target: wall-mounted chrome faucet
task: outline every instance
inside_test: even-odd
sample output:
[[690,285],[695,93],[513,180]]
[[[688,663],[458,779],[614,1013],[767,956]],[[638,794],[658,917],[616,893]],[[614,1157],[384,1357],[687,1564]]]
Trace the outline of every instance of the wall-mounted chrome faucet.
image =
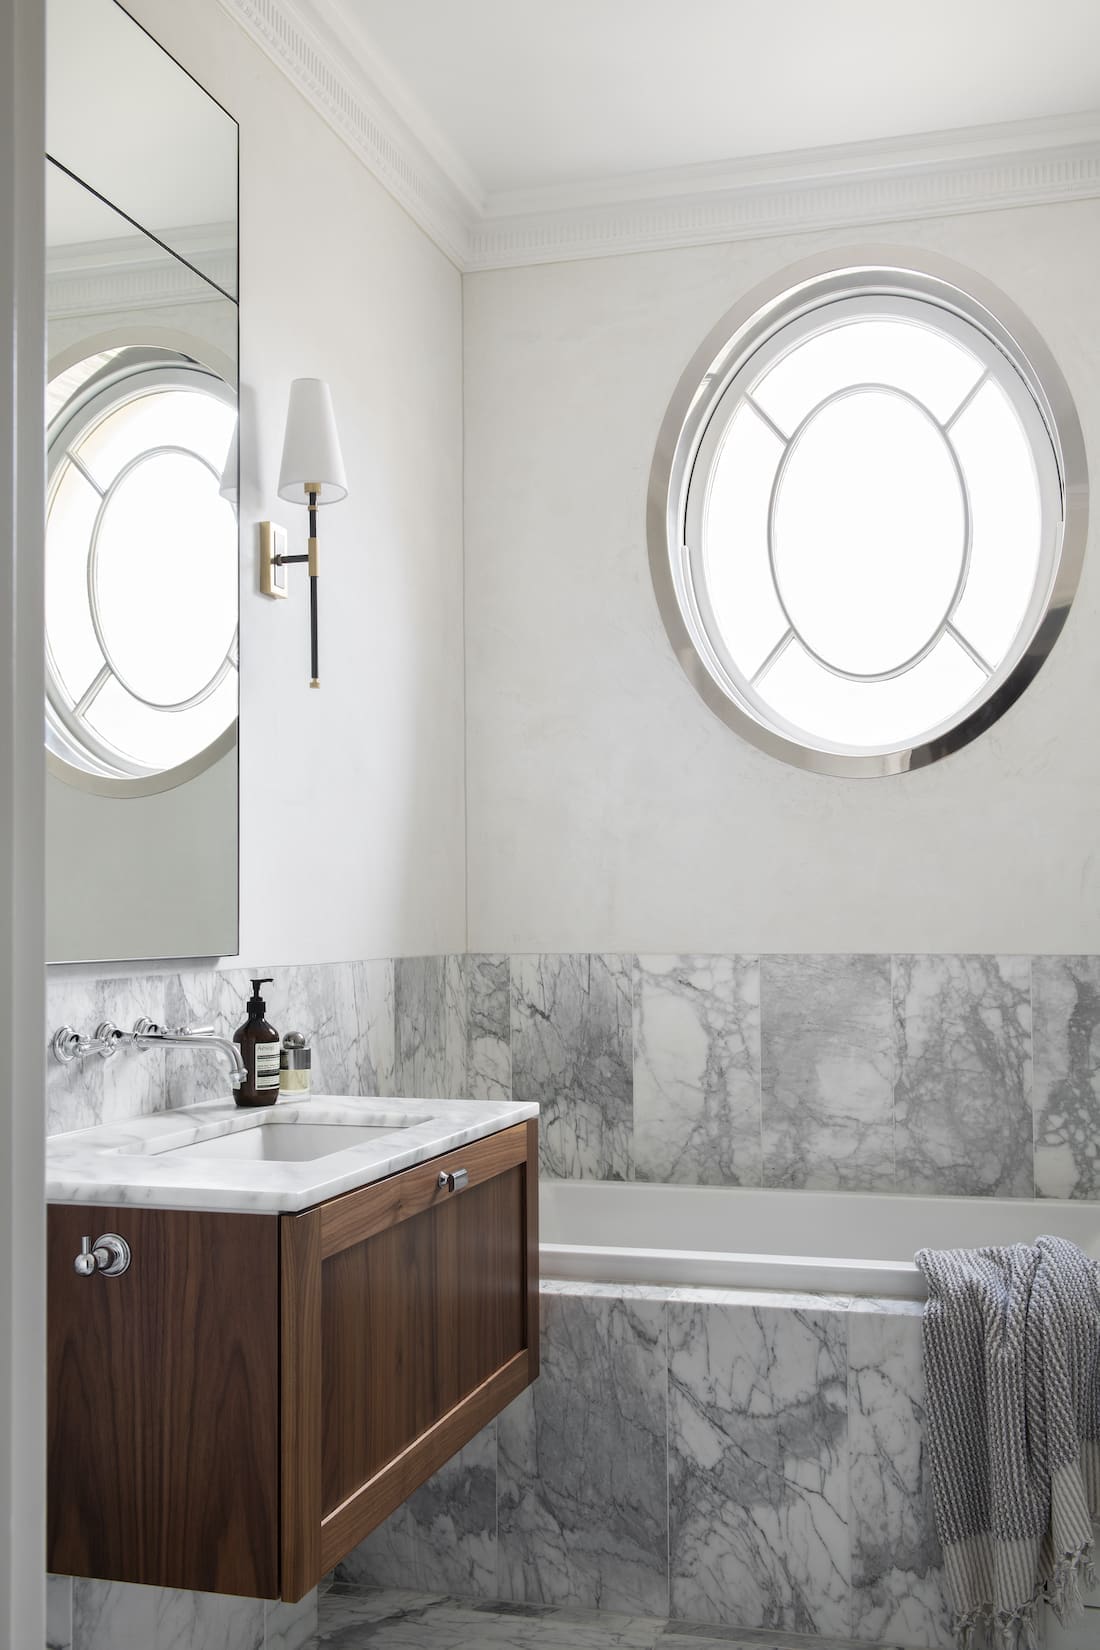
[[130,1033],[125,1032],[108,1020],[97,1027],[94,1037],[82,1036],[69,1025],[62,1026],[53,1035],[50,1046],[56,1059],[63,1064],[95,1056],[108,1060],[122,1050],[141,1051],[155,1046],[210,1047],[223,1054],[229,1062],[231,1084],[235,1091],[246,1080],[247,1072],[237,1044],[218,1035],[212,1026],[166,1028],[147,1018],[139,1018]]

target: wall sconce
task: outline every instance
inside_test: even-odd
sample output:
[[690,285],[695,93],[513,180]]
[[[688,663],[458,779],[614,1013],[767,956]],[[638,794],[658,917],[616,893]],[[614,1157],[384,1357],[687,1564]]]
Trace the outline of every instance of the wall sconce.
[[286,578],[277,570],[291,564],[308,563],[310,586],[311,688],[319,688],[317,590],[319,571],[317,507],[341,501],[347,496],[346,479],[329,387],[319,379],[302,378],[292,381],[278,490],[279,497],[290,502],[307,502],[309,513],[308,549],[306,554],[290,555],[285,554],[286,534],[273,523],[261,523],[260,591],[274,598],[287,596]]

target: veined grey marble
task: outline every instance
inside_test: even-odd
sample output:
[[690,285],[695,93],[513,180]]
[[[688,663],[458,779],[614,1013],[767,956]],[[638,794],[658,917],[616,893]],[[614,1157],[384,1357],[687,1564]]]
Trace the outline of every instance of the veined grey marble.
[[949,1649],[954,1643],[940,1547],[935,1530],[925,1438],[925,1409],[920,1316],[855,1310],[848,1317],[848,1370],[853,1636],[878,1644],[897,1643]]
[[72,1650],[72,1579],[66,1576],[48,1575],[46,1590],[46,1641],[45,1650]]
[[[166,1105],[165,1052],[152,1050],[146,1055],[129,1059],[118,1056],[108,1061],[97,1058],[62,1065],[48,1053],[46,1068],[46,1130],[48,1134],[113,1122],[158,1111]],[[83,1034],[92,1035],[101,1021],[111,1020],[128,1030],[141,1014],[162,1021],[168,975],[98,978],[81,975],[62,975],[50,970],[47,979],[47,1042],[58,1028],[67,1023]]]
[[[47,1199],[63,1203],[141,1204],[146,1207],[209,1209],[267,1213],[302,1209],[480,1139],[537,1115],[538,1106],[458,1101],[385,1101],[317,1096],[303,1102],[281,1101],[271,1108],[241,1110],[231,1102],[217,1101],[51,1138],[46,1153]],[[297,1120],[308,1125],[338,1124],[376,1126],[386,1131],[367,1143],[347,1146],[326,1156],[300,1162],[260,1161],[192,1155],[175,1149],[258,1128],[294,1127]]]
[[499,1523],[499,1591],[502,1598],[531,1603],[571,1604],[662,1616],[667,1614],[666,1355],[665,1303],[547,1294],[542,1299],[542,1366],[540,1379],[505,1411],[498,1423]]
[[688,1619],[826,1635],[846,1635],[850,1628],[846,1359],[846,1319],[844,1313],[735,1308],[685,1301],[669,1305],[669,1547],[671,1615]]
[[760,976],[758,960],[749,956],[637,956],[634,966],[634,1160],[637,1179],[698,1184],[760,1185],[761,1179],[760,1058]]
[[184,1592],[165,1588],[135,1586],[77,1579],[73,1584],[73,1650],[264,1650],[264,1601],[220,1595]]
[[761,963],[763,1173],[765,1185],[816,1189],[893,1190],[894,1178],[890,972],[889,959],[879,956],[766,956]]
[[631,967],[628,957],[594,954],[544,955],[512,958],[512,1067],[514,1100],[541,1104],[540,1147],[543,1173],[571,1178],[624,1179],[632,1178],[633,1081],[632,1054]]
[[1034,1003],[1035,1172],[1036,1194],[1043,1197],[1092,1199],[1100,1196],[1100,957],[1036,957],[1032,964]]
[[[257,969],[257,973],[275,976],[266,990],[269,1020],[282,1032],[293,1029],[305,1032],[313,1045],[313,1090],[350,1095],[391,1096],[395,1091],[393,962],[386,960]],[[60,1133],[231,1096],[227,1062],[211,1054],[185,1048],[119,1054],[107,1062],[94,1057],[65,1067],[50,1057],[47,1063],[47,1133]],[[244,1021],[251,973],[237,968],[96,979],[50,972],[47,990],[47,1038],[64,1022],[90,1035],[105,1018],[128,1030],[140,1015],[168,1025],[209,1024],[228,1036]],[[462,1084],[452,1094],[462,1098]]]
[[457,955],[401,958],[395,962],[396,1076],[398,1091],[403,1095],[430,1098],[447,1094],[462,1095],[466,1088],[468,1019],[465,960]]
[[316,1588],[298,1602],[290,1604],[279,1601],[265,1601],[264,1614],[264,1650],[312,1650],[318,1625],[318,1594]]
[[1028,958],[977,956],[905,956],[894,959],[894,1008],[897,1057],[895,1099],[897,1185],[908,1192],[1029,1197],[1033,1195],[1031,974]]
[[396,1095],[394,964],[390,959],[361,962],[267,969],[274,977],[268,996],[268,1018],[281,1032],[300,1031],[308,1037],[312,1050],[312,1086],[315,1091],[333,1094],[385,1097]]
[[510,1023],[510,966],[508,956],[501,954],[471,954],[466,957],[468,1006],[467,1041],[467,1082],[464,1096],[472,1099],[490,1101],[512,1099],[512,1085]]
[[346,1583],[375,1586],[397,1586],[485,1599],[497,1596],[497,1440],[495,1419],[337,1566],[336,1580]]
[[318,1650],[407,1650],[654,1650],[662,1638],[665,1622],[613,1613],[499,1603],[479,1604],[412,1591],[365,1592],[338,1584],[320,1600]]

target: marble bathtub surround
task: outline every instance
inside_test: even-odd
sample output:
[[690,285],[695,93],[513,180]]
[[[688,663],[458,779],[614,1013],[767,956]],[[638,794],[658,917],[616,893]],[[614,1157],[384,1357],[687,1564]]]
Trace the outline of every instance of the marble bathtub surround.
[[667,1329],[665,1304],[638,1291],[628,1296],[547,1292],[543,1297],[542,1376],[498,1419],[498,1596],[517,1602],[592,1605],[611,1611],[667,1615]]
[[633,986],[634,1165],[636,1179],[694,1184],[755,1185],[761,1184],[761,1070],[760,971],[755,957],[641,956],[635,960]]
[[1025,957],[960,956],[948,957],[909,956],[894,958],[895,1074],[895,1144],[898,1187],[915,1192],[1026,1197],[1034,1196],[1031,964]]
[[540,1164],[544,1175],[619,1180],[632,1178],[633,1102],[632,958],[599,954],[553,955],[511,957],[512,1094],[515,1101],[540,1101]]
[[675,1617],[820,1635],[847,1635],[850,1627],[850,1576],[845,1315],[836,1312],[726,1306],[718,1294],[669,1305],[669,1401],[668,1434],[670,1610]]
[[925,1451],[925,1407],[920,1314],[878,1311],[873,1301],[857,1301],[848,1315],[848,1425],[851,1513],[852,1635],[870,1641],[908,1645],[951,1645],[952,1615],[934,1522],[930,1478]]
[[894,1189],[893,1034],[891,1007],[891,968],[888,956],[768,956],[761,960],[763,1141],[763,1185],[820,1189],[879,1191]]
[[1037,1196],[1063,1198],[1095,1198],[1100,1196],[1100,957],[1041,957],[1032,962],[1035,1025],[1035,1180]]
[[[413,1521],[398,1514],[339,1566],[337,1581],[408,1586],[533,1607],[564,1606],[639,1614],[712,1627],[714,1633],[771,1632],[944,1650],[952,1643],[923,1446],[924,1386],[919,1350],[920,1308],[916,1303],[732,1291],[582,1285],[546,1280],[543,1289],[543,1375],[467,1452],[421,1491],[421,1510]],[[489,1483],[496,1483],[496,1573],[491,1565]]]

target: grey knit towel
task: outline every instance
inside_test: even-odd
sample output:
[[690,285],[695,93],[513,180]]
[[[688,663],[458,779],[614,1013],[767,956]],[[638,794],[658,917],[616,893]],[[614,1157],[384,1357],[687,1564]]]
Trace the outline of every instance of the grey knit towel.
[[1037,1645],[1036,1606],[1047,1601],[1063,1621],[1080,1606],[1080,1584],[1093,1585],[1093,1526],[1100,1487],[1100,1268],[1075,1245],[1057,1238],[1040,1236],[1034,1245],[951,1251],[921,1250],[914,1259],[929,1285],[923,1328],[930,1460],[935,1511],[960,1646],[967,1650],[976,1627],[986,1627],[1007,1647]]

